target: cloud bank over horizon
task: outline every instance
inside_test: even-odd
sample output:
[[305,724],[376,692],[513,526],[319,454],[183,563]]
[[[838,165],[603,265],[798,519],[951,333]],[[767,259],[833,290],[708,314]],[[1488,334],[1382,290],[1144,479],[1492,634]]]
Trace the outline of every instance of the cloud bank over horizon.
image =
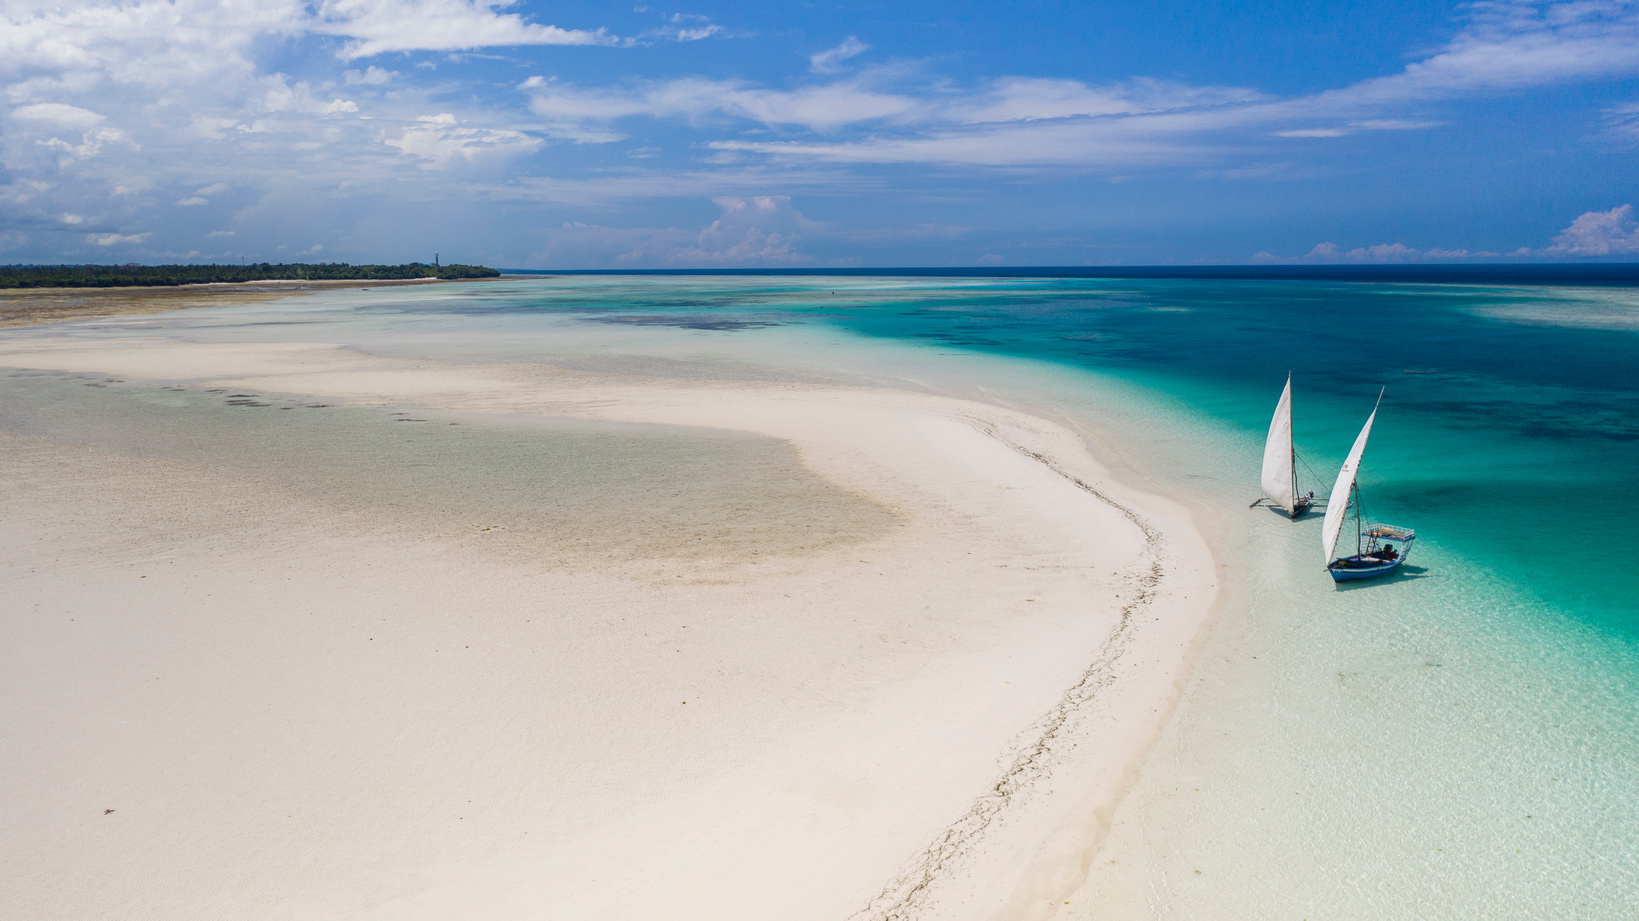
[[1090,21],[1005,24],[1002,7],[974,3],[974,31],[723,3],[682,10],[468,0],[143,0],[75,4],[13,0],[0,14],[0,262],[279,259],[302,253],[355,261],[395,261],[439,251],[507,267],[603,267],[1417,261],[1619,259],[1639,254],[1633,210],[1639,103],[1639,0],[1455,3],[1431,21],[1421,5],[1317,9],[1317,17],[1374,16],[1382,44],[1278,68],[1240,51],[1247,42],[1290,43],[1308,26],[1272,24],[1193,47],[1150,38],[1141,17],[1122,30],[1082,28]]

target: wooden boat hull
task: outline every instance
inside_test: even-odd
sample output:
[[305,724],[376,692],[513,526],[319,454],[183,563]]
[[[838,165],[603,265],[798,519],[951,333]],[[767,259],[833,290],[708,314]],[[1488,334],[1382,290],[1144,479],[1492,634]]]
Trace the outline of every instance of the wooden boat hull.
[[1337,560],[1327,567],[1335,582],[1339,582],[1375,578],[1390,574],[1398,569],[1404,561],[1404,556],[1390,561],[1384,561],[1368,557],[1357,556]]

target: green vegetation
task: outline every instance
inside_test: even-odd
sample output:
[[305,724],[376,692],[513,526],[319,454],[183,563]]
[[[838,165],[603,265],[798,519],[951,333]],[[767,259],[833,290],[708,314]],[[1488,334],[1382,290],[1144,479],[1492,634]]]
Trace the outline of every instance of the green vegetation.
[[401,265],[352,265],[344,263],[306,263],[231,265],[168,265],[154,266],[130,265],[22,266],[0,267],[0,288],[152,286],[167,286],[221,282],[246,282],[279,279],[327,280],[384,280],[426,278],[455,279],[497,277],[500,272],[487,267],[457,264],[437,266],[417,262]]

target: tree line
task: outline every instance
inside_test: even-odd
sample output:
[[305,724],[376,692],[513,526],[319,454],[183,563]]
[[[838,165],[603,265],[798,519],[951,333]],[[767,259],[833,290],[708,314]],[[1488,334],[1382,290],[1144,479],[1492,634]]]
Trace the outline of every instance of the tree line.
[[244,265],[106,265],[0,266],[0,288],[158,286],[227,282],[244,282],[280,279],[327,280],[384,280],[426,278],[453,279],[496,277],[501,273],[488,267],[459,264],[437,266],[418,262],[399,265],[353,265],[345,263],[272,263]]

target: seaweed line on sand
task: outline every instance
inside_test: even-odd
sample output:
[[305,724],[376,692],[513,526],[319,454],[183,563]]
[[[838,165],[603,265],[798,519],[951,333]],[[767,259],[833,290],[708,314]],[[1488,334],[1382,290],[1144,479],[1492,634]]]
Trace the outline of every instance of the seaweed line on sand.
[[1161,533],[1137,512],[1063,468],[1049,457],[1002,436],[990,422],[970,417],[966,420],[985,434],[1038,463],[1121,514],[1141,532],[1145,546],[1140,562],[1128,575],[1138,594],[1121,608],[1119,622],[1077,680],[1047,712],[1019,735],[1030,740],[1006,765],[1001,775],[960,818],[943,830],[876,895],[850,917],[850,921],[910,921],[925,908],[934,885],[955,860],[971,851],[1014,799],[1049,773],[1055,746],[1072,718],[1115,680],[1115,667],[1129,646],[1135,615],[1152,601],[1163,578],[1159,555],[1163,542]]

